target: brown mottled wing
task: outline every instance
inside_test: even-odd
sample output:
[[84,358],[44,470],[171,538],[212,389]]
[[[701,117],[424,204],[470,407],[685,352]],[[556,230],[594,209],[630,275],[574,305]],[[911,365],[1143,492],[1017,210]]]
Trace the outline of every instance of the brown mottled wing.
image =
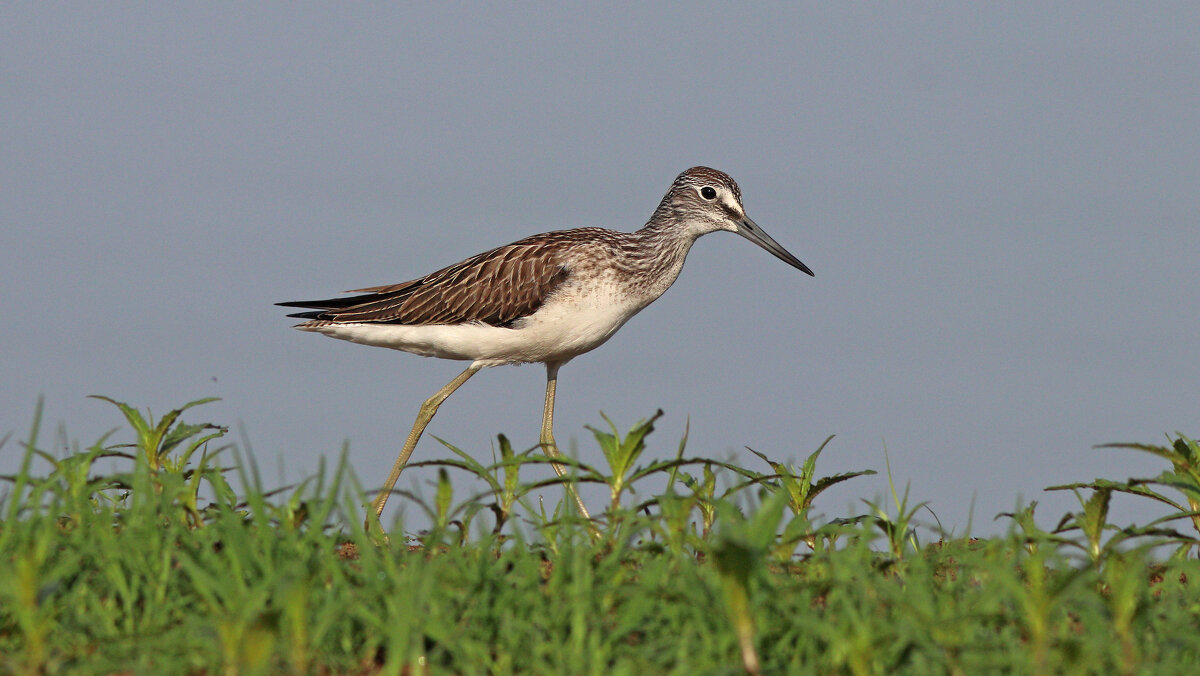
[[361,322],[423,325],[479,322],[496,326],[507,326],[537,310],[553,290],[567,278],[569,272],[561,263],[561,253],[571,240],[555,232],[525,239],[481,254],[416,280],[393,285],[354,289],[367,294],[322,301],[310,301],[280,304],[299,307],[318,308],[316,312],[299,313],[291,316],[334,323]]

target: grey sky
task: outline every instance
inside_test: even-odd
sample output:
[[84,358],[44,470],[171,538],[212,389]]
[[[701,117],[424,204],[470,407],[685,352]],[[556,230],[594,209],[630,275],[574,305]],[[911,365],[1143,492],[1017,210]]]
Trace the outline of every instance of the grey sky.
[[[576,439],[583,460],[602,461],[587,431],[603,410],[624,428],[660,407],[666,412],[648,452],[671,455],[690,415],[692,454],[723,457],[748,445],[776,458],[800,460],[830,433],[839,435],[822,458],[823,473],[883,467],[885,443],[896,479],[961,530],[975,495],[977,528],[1024,495],[1050,520],[1073,503],[1040,490],[1057,482],[1158,473],[1154,459],[1089,447],[1111,441],[1157,442],[1174,430],[1200,435],[1200,10],[1196,4],[981,5],[698,5],[409,8],[275,5],[49,5],[7,2],[0,11],[0,296],[0,431],[24,435],[40,393],[50,422],[66,421],[69,437],[87,444],[120,422],[114,409],[84,396],[96,392],[160,412],[199,396],[223,397],[192,418],[243,424],[261,464],[297,479],[349,441],[353,466],[369,487],[380,484],[420,402],[463,366],[296,333],[275,303],[404,280],[535,232],[579,226],[640,228],[678,171],[699,163],[725,170],[740,182],[749,215],[817,273],[810,279],[740,238],[716,234],[699,241],[675,287],[598,350],[567,364],[560,377],[556,431],[561,445]],[[486,459],[499,431],[524,448],[537,442],[544,373],[538,366],[484,371],[450,399],[428,431]],[[854,481],[820,505],[832,516],[887,487],[880,477]],[[0,471],[12,471],[20,452],[12,441],[0,450]],[[415,458],[444,454],[428,435]],[[1130,506],[1117,518],[1149,518]]]

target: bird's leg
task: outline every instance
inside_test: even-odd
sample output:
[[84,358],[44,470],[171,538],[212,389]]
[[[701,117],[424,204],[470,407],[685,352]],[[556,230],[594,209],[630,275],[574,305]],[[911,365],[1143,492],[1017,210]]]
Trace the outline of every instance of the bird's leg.
[[[559,364],[551,364],[547,363],[547,385],[540,441],[543,452],[553,461],[561,457],[558,451],[552,432],[557,375]],[[591,518],[573,483],[566,483],[565,486],[568,493],[575,503],[582,516],[589,521]],[[565,466],[557,462],[551,462],[552,466],[559,477],[565,477],[567,473]]]
[[383,487],[371,505],[377,517],[381,515],[393,488],[424,430],[437,411],[439,407],[449,396],[472,376],[482,368],[480,364],[474,363],[466,369],[422,404],[413,426]]

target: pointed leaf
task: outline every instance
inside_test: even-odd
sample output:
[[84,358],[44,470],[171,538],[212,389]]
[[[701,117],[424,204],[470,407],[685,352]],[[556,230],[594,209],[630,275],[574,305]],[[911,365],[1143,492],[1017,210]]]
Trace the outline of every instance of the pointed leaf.
[[101,395],[89,395],[89,398],[93,398],[111,403],[119,408],[130,425],[138,433],[139,437],[149,432],[150,428],[146,421],[138,410],[124,403],[116,401],[108,397]]

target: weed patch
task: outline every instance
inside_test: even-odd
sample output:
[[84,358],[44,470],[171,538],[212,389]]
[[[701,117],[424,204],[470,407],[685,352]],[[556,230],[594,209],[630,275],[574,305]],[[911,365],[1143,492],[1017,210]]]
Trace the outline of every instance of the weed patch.
[[[923,531],[913,518],[923,505],[892,489],[894,509],[870,500],[865,514],[827,520],[812,507],[824,490],[870,471],[820,477],[816,464],[829,439],[796,467],[756,452],[761,469],[685,454],[686,442],[667,453],[647,453],[657,414],[624,434],[612,423],[593,430],[607,467],[571,461],[567,478],[529,478],[548,461],[500,436],[492,463],[447,444],[451,457],[417,464],[437,469],[433,495],[397,494],[425,513],[429,527],[414,534],[363,526],[369,499],[342,460],[298,485],[269,491],[223,441],[224,427],[183,422],[205,399],[155,417],[106,398],[116,405],[135,436],[133,444],[111,445],[108,437],[69,457],[56,457],[39,448],[39,419],[24,442],[22,468],[4,481],[0,512],[0,672],[19,674],[545,674],[848,673],[852,674],[1103,673],[1192,673],[1200,660],[1200,502],[1197,442],[1179,434],[1163,446],[1121,445],[1169,462],[1162,474],[1123,482],[1101,480],[1050,488],[1076,491],[1081,507],[1045,529],[1035,516],[1036,503],[1002,516],[1012,524],[1008,535],[979,539]],[[543,498],[565,481],[606,486],[607,508],[591,522],[583,522],[566,502],[548,507]],[[1144,526],[1110,524],[1107,506],[1113,491],[1138,495],[1163,505],[1170,512]],[[451,478],[450,469],[471,474],[482,490],[464,494]],[[127,465],[119,472],[97,473],[101,458]]]

